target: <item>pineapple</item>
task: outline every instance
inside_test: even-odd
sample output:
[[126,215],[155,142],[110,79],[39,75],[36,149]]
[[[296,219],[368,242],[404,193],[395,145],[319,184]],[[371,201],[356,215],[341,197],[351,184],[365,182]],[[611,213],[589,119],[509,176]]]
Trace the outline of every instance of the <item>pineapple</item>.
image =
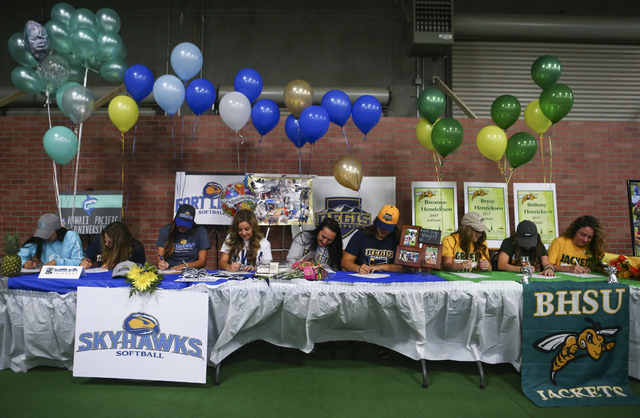
[[0,271],[3,277],[11,277],[20,275],[21,271],[21,259],[17,254],[19,250],[19,235],[17,232],[13,234],[8,233],[4,235],[5,249],[5,255],[0,264]]

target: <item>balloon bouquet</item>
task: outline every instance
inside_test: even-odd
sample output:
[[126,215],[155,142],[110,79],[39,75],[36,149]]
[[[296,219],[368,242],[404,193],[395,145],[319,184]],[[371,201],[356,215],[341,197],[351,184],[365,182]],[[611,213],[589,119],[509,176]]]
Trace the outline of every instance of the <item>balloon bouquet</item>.
[[65,165],[76,157],[76,171],[74,185],[74,200],[77,187],[78,164],[83,122],[90,116],[95,106],[93,95],[86,86],[88,70],[98,73],[105,79],[112,82],[121,82],[127,67],[123,60],[126,55],[126,50],[118,33],[121,25],[120,18],[116,12],[108,8],[104,8],[95,13],[87,9],[76,9],[67,3],[59,3],[54,5],[51,11],[51,20],[44,25],[28,20],[23,31],[11,36],[8,44],[10,55],[21,65],[13,70],[11,76],[12,83],[24,93],[43,94],[46,98],[47,109],[50,113],[50,99],[54,96],[59,109],[76,125],[75,132],[65,127],[52,127],[50,122],[49,129],[43,138],[43,147],[54,162],[54,177],[57,203],[59,203],[57,174],[55,164]]

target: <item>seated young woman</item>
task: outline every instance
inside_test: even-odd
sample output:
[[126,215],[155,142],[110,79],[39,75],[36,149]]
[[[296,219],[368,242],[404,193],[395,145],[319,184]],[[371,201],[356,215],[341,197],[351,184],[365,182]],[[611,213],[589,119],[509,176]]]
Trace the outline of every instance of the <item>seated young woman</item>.
[[81,262],[83,253],[81,240],[79,235],[74,231],[62,227],[60,219],[58,215],[53,213],[46,213],[39,218],[36,230],[31,238],[28,239],[18,253],[21,258],[23,268],[28,269],[40,268],[44,265],[61,266],[79,266]]
[[310,257],[314,262],[325,264],[335,271],[341,270],[341,261],[343,253],[343,246],[342,242],[341,229],[337,221],[327,217],[312,231],[304,231],[300,233],[294,238],[287,257],[287,263],[290,265],[305,257]]
[[534,272],[541,272],[540,274],[547,276],[554,276],[554,268],[550,261],[535,224],[527,219],[518,224],[516,233],[503,241],[498,255],[498,271],[522,272],[523,266],[528,266],[532,267]]
[[133,238],[130,232],[125,224],[121,222],[113,222],[105,227],[97,237],[91,241],[85,252],[85,256],[80,264],[87,269],[94,266],[109,270],[113,270],[120,262],[127,261],[131,261],[138,264],[144,265],[146,261],[146,257],[143,244],[138,240]]
[[365,274],[377,272],[402,272],[402,266],[394,264],[396,249],[399,244],[401,232],[397,225],[399,221],[399,211],[394,205],[385,205],[380,211],[373,224],[357,231],[349,241],[342,257],[342,268],[346,271]]
[[590,258],[595,257],[602,258],[606,248],[605,233],[598,219],[589,215],[585,215],[574,220],[563,234],[559,237],[553,240],[549,247],[548,252],[549,259],[556,271],[582,274],[591,272],[590,263]]
[[259,225],[254,213],[248,209],[241,209],[234,216],[226,237],[220,251],[219,268],[230,271],[255,271],[260,264],[269,264],[273,259],[271,251],[271,245],[267,239],[263,236],[260,230]]
[[489,229],[484,223],[484,219],[478,212],[468,212],[462,218],[460,222],[461,227],[457,231],[443,239],[442,262],[442,269],[446,271],[466,272],[491,271],[491,264],[489,260],[489,254],[486,242],[487,237],[485,232]]
[[179,271],[186,267],[195,268],[202,268],[206,267],[207,261],[207,251],[210,247],[208,235],[204,227],[198,226],[195,222],[195,208],[191,205],[184,204],[179,206],[178,210],[174,219],[171,223],[162,227],[156,243],[158,249],[157,264],[158,268],[162,270],[170,269]]

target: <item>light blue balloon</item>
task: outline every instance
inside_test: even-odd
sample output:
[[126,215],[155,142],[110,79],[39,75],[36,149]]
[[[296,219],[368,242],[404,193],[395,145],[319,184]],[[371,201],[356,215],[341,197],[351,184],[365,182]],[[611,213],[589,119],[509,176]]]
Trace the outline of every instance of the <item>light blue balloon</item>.
[[202,69],[203,57],[201,51],[196,45],[188,42],[184,42],[176,46],[173,50],[171,56],[171,64],[174,71],[181,80],[186,81],[194,77]]
[[154,98],[157,104],[166,112],[170,115],[173,116],[183,104],[185,99],[185,89],[181,80],[172,75],[165,75],[160,77],[155,81],[153,89]]
[[57,163],[61,165],[67,164],[69,162],[75,157],[78,147],[78,143],[76,135],[68,128],[61,126],[56,126],[48,130],[43,137],[43,146],[48,155]]

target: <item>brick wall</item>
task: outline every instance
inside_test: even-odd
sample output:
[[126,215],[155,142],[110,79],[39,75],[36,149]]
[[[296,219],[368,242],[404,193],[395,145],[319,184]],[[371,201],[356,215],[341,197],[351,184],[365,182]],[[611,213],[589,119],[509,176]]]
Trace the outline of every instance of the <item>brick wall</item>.
[[[277,127],[258,146],[259,136],[251,126],[241,130],[239,166],[235,134],[216,116],[196,117],[175,117],[145,116],[139,118],[133,155],[134,128],[126,134],[124,159],[119,133],[106,116],[91,116],[83,126],[78,186],[79,196],[85,189],[112,190],[121,188],[121,164],[125,166],[125,220],[134,235],[144,243],[148,258],[155,260],[155,240],[160,227],[171,221],[175,171],[228,172],[245,171],[245,153],[248,149],[247,171],[270,173],[299,173],[298,150],[285,138],[283,117]],[[563,231],[575,217],[591,213],[600,219],[606,229],[608,250],[617,253],[632,254],[626,186],[627,179],[640,179],[638,142],[640,123],[562,121],[547,131],[553,142],[553,182],[557,184],[559,228]],[[43,149],[42,138],[48,127],[48,118],[36,116],[0,117],[1,186],[2,190],[0,233],[19,231],[24,241],[33,233],[36,220],[42,213],[55,210],[52,162]],[[362,162],[365,176],[396,176],[397,202],[403,223],[411,223],[411,205],[410,182],[415,181],[436,181],[436,172],[431,152],[421,146],[415,136],[416,118],[382,118],[364,142],[361,134],[350,121],[345,127],[353,155]],[[442,171],[445,181],[457,181],[459,186],[459,213],[463,214],[462,182],[505,182],[497,164],[482,156],[475,145],[476,132],[492,122],[488,120],[460,120],[465,132],[463,146],[447,157]],[[328,133],[314,145],[310,173],[318,175],[332,175],[333,164],[348,151],[340,129],[332,124]],[[515,170],[510,182],[548,182],[551,159],[546,135],[544,141],[544,170],[540,150],[533,161]],[[58,170],[60,191],[73,191],[75,160]],[[270,240],[275,248],[286,247],[291,239],[288,227],[271,227]],[[213,246],[225,232],[223,227],[209,227]],[[309,144],[302,149],[303,173],[307,171],[310,148]],[[524,121],[520,121],[508,130],[508,136],[521,130],[529,131]],[[209,267],[216,267],[216,251],[210,251]],[[54,116],[53,125],[68,125],[68,120]]]

